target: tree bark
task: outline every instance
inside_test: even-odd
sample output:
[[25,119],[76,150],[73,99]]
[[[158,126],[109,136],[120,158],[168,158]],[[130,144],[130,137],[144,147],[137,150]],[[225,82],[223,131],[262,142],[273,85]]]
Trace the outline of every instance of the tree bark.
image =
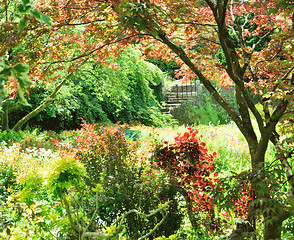
[[8,115],[9,111],[8,112],[9,104],[9,100],[7,100],[3,102],[2,107],[2,115],[1,122],[2,120],[1,126],[2,124],[2,129],[1,129],[2,131],[9,130],[9,113]]
[[273,219],[271,224],[266,224],[264,225],[263,234],[263,240],[280,240],[281,238],[281,230],[283,221],[287,219],[290,216],[288,211],[282,211],[281,213],[276,216],[274,216],[278,219]]
[[199,221],[199,219],[195,217],[195,215],[193,209],[193,203],[188,194],[185,190],[180,187],[179,186],[179,191],[182,196],[184,197],[186,204],[187,213],[189,218],[190,224],[191,222],[192,227],[194,230],[198,230],[200,226]]

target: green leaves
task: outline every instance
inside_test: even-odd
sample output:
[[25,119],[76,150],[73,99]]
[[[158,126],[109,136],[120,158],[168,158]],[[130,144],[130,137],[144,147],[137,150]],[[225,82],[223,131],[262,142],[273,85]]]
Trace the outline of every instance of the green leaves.
[[13,68],[13,70],[20,74],[24,74],[28,72],[29,70],[29,66],[23,63],[17,63]]
[[27,87],[31,85],[31,81],[30,81],[28,73],[29,71],[29,66],[23,63],[18,63],[11,68],[12,76],[19,81],[20,88],[18,88],[18,93],[19,101],[22,105],[26,105],[29,106],[29,105],[24,95],[27,91]]
[[13,66],[10,66],[7,60],[2,60],[0,63],[0,68],[3,68],[0,72],[0,86],[1,98],[0,107],[2,104],[2,102],[5,97],[4,94],[3,89],[4,91],[4,86],[7,82],[10,76],[17,80],[20,86],[18,89],[19,104],[20,103],[23,105],[29,106],[29,105],[25,97],[25,93],[27,92],[27,87],[31,85],[31,82],[29,78],[28,71],[29,73],[29,66],[23,63],[18,63]]
[[43,20],[42,19],[42,15],[38,10],[34,9],[35,10],[31,10],[30,13],[33,17],[34,17],[39,21]]
[[50,27],[52,26],[51,19],[49,16],[43,14],[36,9],[33,9],[33,7],[30,2],[30,0],[22,0],[22,3],[18,4],[16,9],[17,11],[16,15],[20,18],[21,18],[20,22],[18,26],[18,32],[21,32],[26,26],[28,22],[26,16],[26,14],[28,14],[32,16],[40,22],[45,24]]
[[52,23],[51,25],[51,18],[49,16],[42,14],[42,20],[47,26],[51,27]]
[[52,161],[50,170],[44,176],[48,189],[53,192],[58,196],[60,196],[64,193],[67,192],[67,189],[72,186],[77,186],[83,184],[83,180],[82,182],[83,177],[86,173],[84,166],[72,156],[67,156],[65,157],[57,158]]
[[40,22],[44,22],[47,26],[51,27],[52,26],[51,19],[49,16],[45,15],[38,11],[39,10],[33,9],[35,10],[31,10],[29,13],[30,15],[34,17]]
[[154,13],[158,11],[158,7],[154,4],[147,0],[148,1],[136,2],[129,2],[129,1],[119,7],[117,7],[116,11],[120,12],[121,11],[120,7],[121,8],[125,10],[120,13],[120,17],[121,19],[123,24],[134,26],[138,31],[139,32],[147,30],[147,31],[152,32],[152,26],[155,27],[153,22],[151,18],[152,12]]
[[27,23],[28,22],[24,19],[22,19],[19,24],[18,27],[18,31],[19,33],[23,30]]

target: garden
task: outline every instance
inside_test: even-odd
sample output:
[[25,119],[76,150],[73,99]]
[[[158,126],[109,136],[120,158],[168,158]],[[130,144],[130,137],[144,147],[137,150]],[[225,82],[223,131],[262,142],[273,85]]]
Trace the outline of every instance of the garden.
[[[240,240],[244,239],[261,240],[294,239],[294,91],[293,42],[294,26],[293,4],[286,0],[246,1],[159,1],[147,0],[133,1],[115,0],[105,1],[7,0],[0,3],[0,240],[82,239],[163,240],[208,240],[219,239]],[[170,86],[190,86],[197,81],[193,98],[175,102],[170,98],[169,113],[163,112]]]

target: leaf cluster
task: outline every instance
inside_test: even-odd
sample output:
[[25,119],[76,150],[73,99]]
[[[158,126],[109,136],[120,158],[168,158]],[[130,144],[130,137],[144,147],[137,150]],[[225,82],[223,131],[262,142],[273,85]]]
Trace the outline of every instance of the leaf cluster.
[[28,21],[26,17],[26,14],[28,14],[32,16],[37,20],[44,23],[48,26],[51,27],[51,18],[48,16],[35,9],[34,10],[31,1],[32,0],[22,0],[22,2],[18,4],[17,3],[16,9],[17,11],[16,16],[21,19],[19,24],[18,27],[18,31],[20,32],[25,28],[28,23]]
[[[218,181],[217,177],[219,173],[216,173],[211,177],[214,166],[213,159],[216,155],[216,152],[212,155],[208,153],[204,143],[197,137],[198,131],[191,129],[187,129],[190,130],[182,135],[178,134],[175,138],[175,143],[171,144],[165,141],[164,145],[155,151],[154,160],[156,166],[165,171],[168,175],[172,183],[176,185],[182,195],[184,191],[193,203],[193,212],[202,212],[206,215],[205,219],[200,219],[200,220],[204,226],[206,221],[211,221],[207,227],[214,229],[218,227],[213,224],[214,215],[212,210],[213,208],[211,193]],[[206,217],[209,216],[210,220]]]
[[4,100],[7,99],[7,90],[3,88],[8,82],[10,77],[12,77],[18,81],[19,86],[18,90],[18,94],[19,102],[24,105],[28,105],[28,103],[25,97],[25,93],[27,93],[27,89],[31,84],[28,73],[29,71],[29,66],[23,63],[18,63],[13,66],[10,66],[9,62],[7,60],[1,59],[0,66],[0,108],[3,103]]

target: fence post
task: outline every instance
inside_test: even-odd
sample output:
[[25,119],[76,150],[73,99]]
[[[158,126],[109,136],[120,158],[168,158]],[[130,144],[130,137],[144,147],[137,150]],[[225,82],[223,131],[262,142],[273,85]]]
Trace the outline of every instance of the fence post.
[[183,84],[181,85],[182,97],[182,101],[184,97],[183,96],[184,91],[183,90]]

